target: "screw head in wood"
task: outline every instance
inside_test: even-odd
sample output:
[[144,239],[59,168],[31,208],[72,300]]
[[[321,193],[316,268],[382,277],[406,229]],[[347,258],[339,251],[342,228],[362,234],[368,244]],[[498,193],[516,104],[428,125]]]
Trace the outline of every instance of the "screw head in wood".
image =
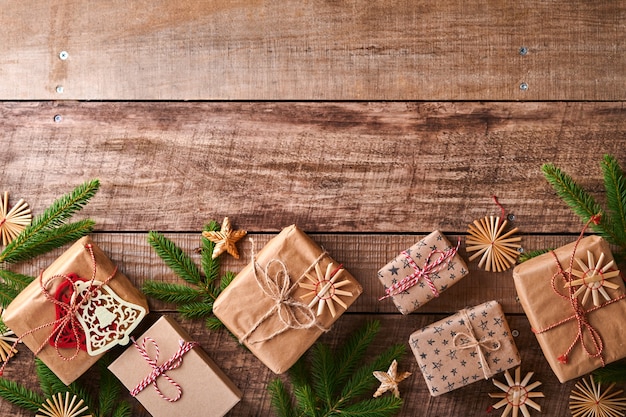
[[61,51],[59,54],[59,58],[62,60],[67,60],[69,56],[68,52],[66,51]]
[[528,51],[528,48],[524,46],[523,46],[519,48],[519,54],[523,56],[527,55]]
[[56,92],[60,94],[63,93],[64,89],[63,86],[59,85],[60,86],[57,86],[55,90],[56,90]]
[[521,91],[527,91],[529,87],[527,83],[526,82],[522,82],[519,87]]
[[517,330],[513,330],[512,329],[511,334],[514,337],[518,337],[519,335],[519,331]]
[[512,214],[508,214],[507,219],[507,220],[513,222],[511,221],[515,221],[516,218],[514,214],[510,213]]
[[58,114],[56,116],[55,114],[53,121],[54,119],[54,122],[58,123],[62,121],[62,116]]

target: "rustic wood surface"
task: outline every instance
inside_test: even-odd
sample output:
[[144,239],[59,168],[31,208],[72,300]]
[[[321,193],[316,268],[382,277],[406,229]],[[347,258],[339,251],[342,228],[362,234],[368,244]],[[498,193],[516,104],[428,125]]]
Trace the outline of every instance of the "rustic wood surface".
[[[464,243],[469,222],[501,211],[491,198],[495,194],[519,227],[524,251],[557,247],[573,240],[582,225],[541,176],[540,165],[551,162],[564,169],[603,204],[601,157],[611,153],[626,167],[626,3],[607,1],[509,2],[481,0],[472,4],[460,1],[252,1],[192,0],[142,2],[67,0],[40,2],[25,0],[0,6],[0,40],[6,50],[0,64],[1,191],[10,191],[12,203],[23,197],[37,215],[55,199],[87,179],[100,178],[102,189],[78,217],[91,217],[97,222],[94,239],[139,288],[145,280],[180,282],[146,243],[147,231],[162,231],[199,262],[200,229],[207,222],[229,216],[236,227],[248,230],[260,247],[288,224],[296,223],[348,269],[364,287],[364,294],[321,340],[335,347],[367,320],[380,319],[383,329],[371,349],[373,355],[392,343],[406,343],[407,351],[399,366],[414,375],[399,386],[405,401],[400,416],[484,416],[495,402],[486,395],[497,390],[490,381],[481,381],[436,398],[431,398],[407,342],[411,332],[463,308],[494,299],[502,303],[522,357],[522,372],[533,371],[546,398],[538,400],[544,416],[568,416],[568,396],[576,381],[560,384],[548,366],[516,297],[511,271],[489,274],[470,262],[470,275],[410,316],[401,316],[390,301],[377,301],[382,291],[375,272],[400,252],[436,228],[453,240],[461,238],[461,255],[467,259]],[[201,321],[181,320],[172,306],[151,299],[152,317],[172,313],[244,393],[242,400],[228,416],[273,416],[266,386],[276,376],[224,331],[208,332]],[[4,375],[36,389],[33,354],[23,347]],[[35,275],[62,253],[61,249],[8,269]],[[240,260],[226,257],[221,269],[237,272],[250,261],[250,243],[245,239],[239,243]],[[33,415],[0,399],[0,416]],[[131,397],[134,417],[149,416]]]
[[[623,78],[626,65],[626,44],[622,35],[626,30],[626,3],[619,1],[557,1],[443,0],[439,1],[377,0],[326,1],[322,0],[161,0],[128,2],[120,0],[93,3],[88,0],[27,0],[5,3],[0,10],[0,42],[3,46],[0,93],[2,99],[83,99],[132,100],[136,99],[343,100],[626,100]],[[66,59],[59,58],[62,51],[67,53]]]

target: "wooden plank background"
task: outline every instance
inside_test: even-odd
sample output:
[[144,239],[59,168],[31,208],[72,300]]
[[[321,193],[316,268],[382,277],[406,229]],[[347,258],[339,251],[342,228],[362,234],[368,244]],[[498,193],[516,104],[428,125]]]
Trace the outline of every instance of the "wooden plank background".
[[[543,381],[542,415],[565,416],[574,381],[562,385],[550,371],[515,295],[511,272],[486,273],[470,262],[470,275],[413,315],[402,317],[391,302],[378,302],[382,288],[376,278],[377,269],[434,228],[464,242],[468,222],[500,211],[491,198],[496,194],[521,231],[525,250],[556,247],[572,241],[582,225],[542,178],[541,164],[555,162],[603,203],[600,158],[610,152],[626,167],[626,5],[622,2],[558,2],[364,1],[191,1],[91,2],[83,0],[24,1],[1,4],[0,39],[6,50],[0,65],[0,185],[15,199],[25,198],[37,215],[57,197],[89,178],[100,178],[102,189],[81,214],[97,221],[94,239],[138,287],[148,279],[179,282],[145,242],[148,230],[163,231],[198,261],[199,231],[208,220],[229,216],[238,228],[247,229],[260,247],[285,226],[296,223],[350,270],[366,291],[322,340],[335,346],[367,319],[380,319],[384,327],[370,352],[376,354],[392,343],[406,343],[411,332],[462,308],[495,299],[502,303],[521,353],[523,372],[536,370],[535,379]],[[276,376],[224,332],[207,332],[201,322],[181,321],[245,395],[228,416],[272,416],[266,385]],[[494,402],[486,394],[498,390],[487,380],[436,398],[431,398],[414,359],[409,352],[399,365],[414,375],[400,386],[405,402],[401,416],[482,416]],[[36,388],[32,356],[24,347],[5,375]],[[60,254],[60,250],[10,269],[35,275]],[[223,269],[238,271],[249,261],[250,243],[240,242],[241,259],[226,258]],[[0,400],[0,416],[31,415]],[[172,306],[150,300],[154,314],[174,314]],[[134,416],[148,416],[134,400]]]

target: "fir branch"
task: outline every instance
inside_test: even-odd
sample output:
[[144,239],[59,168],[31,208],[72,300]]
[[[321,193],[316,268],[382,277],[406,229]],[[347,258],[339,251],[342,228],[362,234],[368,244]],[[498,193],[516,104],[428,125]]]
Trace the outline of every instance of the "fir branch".
[[225,327],[223,323],[216,317],[212,316],[206,318],[205,323],[206,328],[210,330],[217,330],[221,329]]
[[75,188],[72,192],[63,196],[57,200],[39,216],[35,218],[31,224],[11,242],[5,248],[0,255],[0,262],[12,263],[23,259],[24,253],[21,258],[17,259],[15,254],[22,252],[18,249],[26,243],[33,239],[37,240],[40,234],[44,234],[48,230],[54,229],[60,226],[75,213],[84,207],[95,194],[99,188],[100,182],[96,179],[84,183]]
[[108,368],[111,362],[111,354],[107,354],[97,362],[98,363],[100,374],[100,385],[98,399],[98,416],[103,417],[113,414],[118,404],[120,394],[122,393],[122,386],[119,381]]
[[92,232],[95,222],[89,218],[75,222],[58,226],[53,229],[48,229],[33,236],[32,238],[13,250],[9,259],[5,259],[5,262],[13,263],[30,259],[34,257],[48,252],[52,250],[79,239],[84,236]]
[[611,216],[612,229],[615,235],[616,242],[613,242],[622,248],[626,248],[626,181],[623,171],[614,156],[605,155],[601,164],[604,177],[604,181],[607,197],[607,204],[609,212]]
[[170,240],[161,234],[155,231],[150,231],[148,235],[148,242],[154,249],[160,258],[182,279],[193,285],[201,285],[202,282],[201,273],[190,257]]
[[567,174],[552,164],[544,164],[541,169],[546,179],[553,187],[557,193],[566,203],[572,210],[585,224],[594,215],[601,214],[600,224],[591,224],[592,229],[612,243],[617,244],[615,234],[611,231],[610,223],[602,208],[589,193],[581,187]]
[[268,389],[270,393],[272,406],[276,411],[279,417],[297,417],[297,414],[293,407],[292,401],[291,397],[284,384],[280,379],[275,379],[268,384]]
[[[378,321],[368,323],[349,337],[344,347],[338,353],[333,351],[327,346],[319,342],[289,370],[288,376],[291,382],[293,395],[295,402],[296,415],[311,417],[327,417],[339,415],[354,416],[390,416],[398,412],[403,400],[387,397],[359,400],[368,390],[372,391],[378,381],[373,377],[373,371],[388,368],[389,363],[403,355],[405,347],[401,344],[392,346],[369,363],[363,364],[362,359],[381,326]],[[270,384],[270,393],[274,408],[280,408],[279,415],[290,415],[291,398],[282,381],[276,380]],[[337,384],[343,379],[345,383]]]
[[26,288],[35,278],[31,276],[17,273],[4,269],[0,269],[0,278],[3,284],[19,292]]
[[197,289],[185,285],[161,282],[153,281],[146,281],[143,286],[143,291],[146,295],[168,303],[181,304],[196,302],[201,295]]
[[401,399],[394,396],[386,396],[378,398],[365,400],[357,404],[348,406],[341,411],[341,416],[352,417],[384,417],[391,416],[400,411],[403,403]]
[[10,380],[0,377],[0,396],[7,401],[33,413],[37,412],[45,400],[42,396],[20,384]]
[[[206,284],[211,285],[217,281],[219,277],[220,267],[220,257],[213,259],[212,255],[216,244],[210,240],[203,236],[201,239],[202,243],[201,262],[206,279]],[[216,221],[212,220],[208,224],[204,226],[203,231],[220,231],[220,226]]]
[[[111,417],[131,417],[132,415],[132,410],[130,404],[126,401],[120,401],[122,402],[118,402],[118,404],[116,408],[111,415]],[[99,416],[102,417],[104,416]]]
[[205,301],[203,302],[194,302],[181,305],[178,308],[179,313],[184,317],[190,319],[196,319],[205,317],[211,314],[213,309],[213,303],[209,301]]
[[236,276],[236,274],[230,271],[227,271],[221,279],[220,282],[219,290],[220,292],[226,289],[226,288],[233,280]]
[[19,293],[20,291],[10,285],[4,283],[0,283],[0,305],[3,309],[10,304],[13,300]]
[[35,363],[36,373],[38,377],[39,381],[40,387],[45,396],[49,398],[59,392],[63,392],[67,391],[67,387],[39,358],[35,358]]
[[538,256],[548,252],[553,249],[540,249],[538,250],[528,251],[521,254],[520,255],[518,259],[518,263],[522,263],[531,259]]
[[607,365],[594,371],[593,376],[595,380],[601,383],[626,383],[626,361],[619,361]]

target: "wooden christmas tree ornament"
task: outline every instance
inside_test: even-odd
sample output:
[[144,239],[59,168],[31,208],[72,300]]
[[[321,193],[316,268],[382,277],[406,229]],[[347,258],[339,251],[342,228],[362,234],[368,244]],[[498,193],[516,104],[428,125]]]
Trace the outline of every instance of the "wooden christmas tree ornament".
[[8,201],[9,193],[5,191],[3,197],[0,201],[0,234],[2,237],[2,241],[5,246],[18,236],[32,221],[32,216],[31,211],[27,203],[21,198],[9,211]]
[[[51,399],[47,399],[46,401],[39,410],[35,417],[79,417],[81,413],[85,412],[88,408],[87,406],[83,406],[84,402],[80,400],[74,395],[70,398],[70,393],[66,391],[65,397],[60,393],[53,395]],[[89,415],[84,415],[81,417],[92,417],[90,413]]]
[[508,269],[516,262],[519,252],[521,237],[511,236],[518,231],[518,228],[514,228],[506,232],[508,221],[494,216],[487,216],[468,225],[468,230],[469,236],[466,241],[466,252],[477,252],[469,257],[469,262],[481,256],[478,266],[488,271],[502,272]]
[[490,398],[501,398],[502,400],[492,406],[497,409],[507,405],[501,417],[506,417],[510,414],[514,417],[518,417],[520,410],[524,417],[529,417],[530,413],[527,406],[531,407],[540,412],[542,408],[530,398],[544,397],[544,394],[540,392],[531,392],[542,383],[538,381],[528,384],[534,373],[530,372],[526,374],[525,378],[521,381],[521,372],[520,367],[515,369],[515,379],[512,378],[507,369],[504,374],[505,378],[508,385],[494,379],[493,380],[494,385],[502,390],[502,393],[489,393]]
[[614,417],[623,416],[626,409],[626,398],[618,396],[624,392],[621,390],[611,392],[615,385],[613,382],[606,390],[602,391],[600,383],[596,383],[591,375],[588,380],[583,379],[577,383],[571,393],[569,406],[573,417]]

